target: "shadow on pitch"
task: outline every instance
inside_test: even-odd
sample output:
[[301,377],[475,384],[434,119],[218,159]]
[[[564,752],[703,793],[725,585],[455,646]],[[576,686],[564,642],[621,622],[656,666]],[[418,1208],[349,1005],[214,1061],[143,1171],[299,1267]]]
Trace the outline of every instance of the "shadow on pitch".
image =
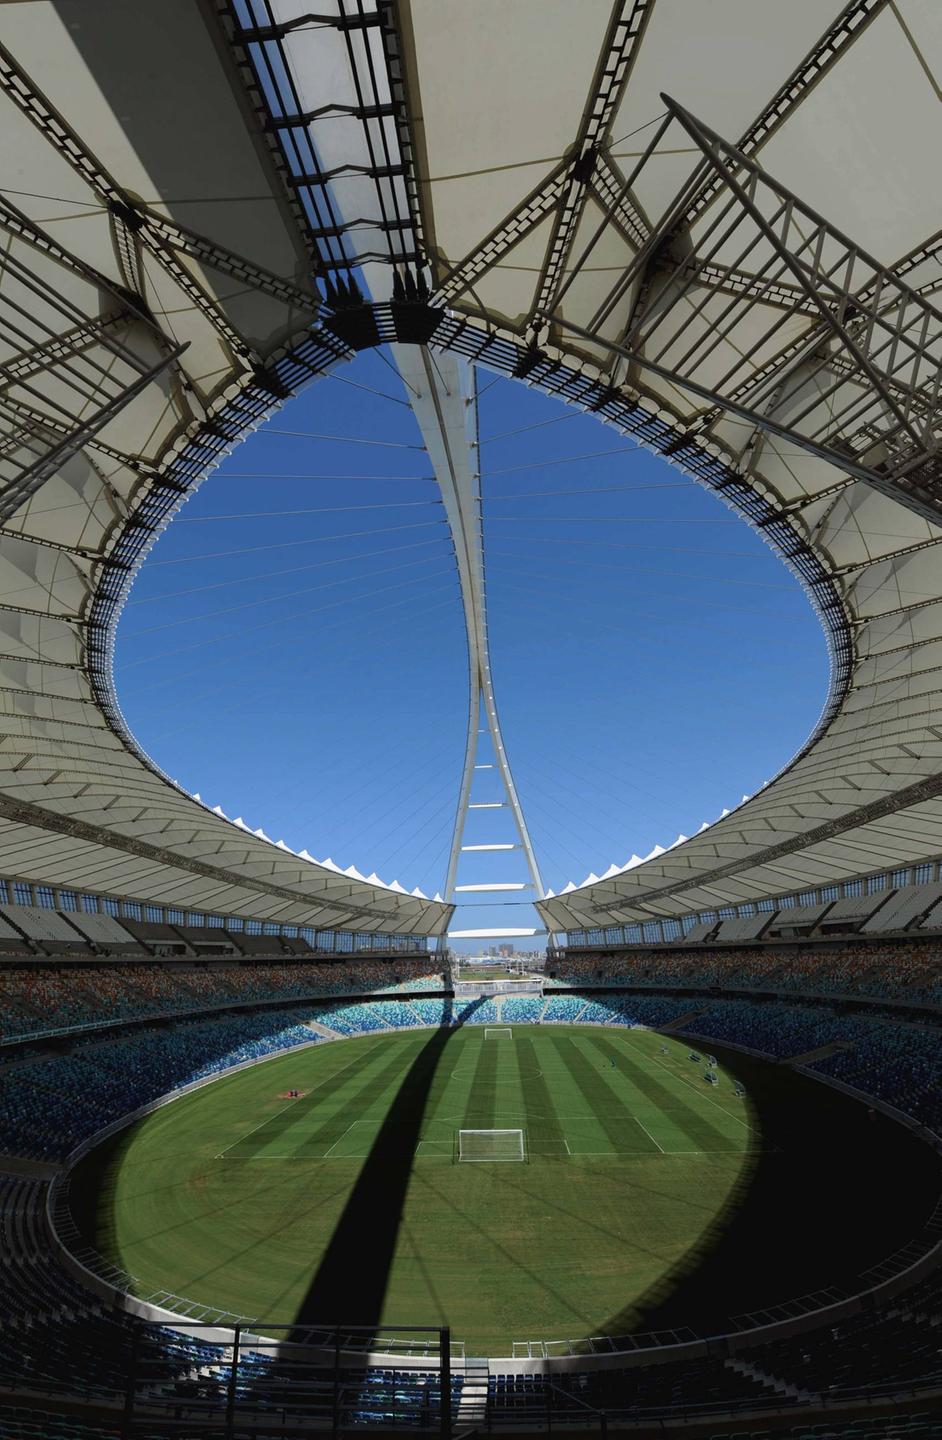
[[[932,1152],[899,1125],[854,1100],[784,1066],[762,1062],[713,1044],[725,1070],[745,1086],[751,1105],[750,1124],[755,1139],[732,1186],[688,1252],[644,1294],[602,1324],[596,1332],[614,1337],[685,1327],[712,1334],[750,1313],[831,1287],[852,1293],[860,1287],[860,1272],[877,1263],[920,1230],[937,1194],[939,1166]],[[699,1203],[710,1200],[711,1168],[708,1162],[691,1167],[691,1199]],[[651,1184],[650,1166],[644,1183]]]
[[468,1005],[459,1024],[452,1024],[452,1001],[447,1001],[443,1026],[433,1032],[410,1065],[385,1116],[294,1320],[298,1327],[341,1325],[376,1327],[380,1321],[412,1171],[431,1088],[449,1041],[484,1001],[480,999]]

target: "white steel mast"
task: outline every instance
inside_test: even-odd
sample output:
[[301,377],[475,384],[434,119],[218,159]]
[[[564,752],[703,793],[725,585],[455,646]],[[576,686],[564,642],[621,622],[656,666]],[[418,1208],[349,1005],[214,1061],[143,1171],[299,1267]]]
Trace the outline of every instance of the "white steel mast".
[[[453,353],[431,352],[426,346],[391,346],[440,487],[454,541],[466,627],[469,664],[469,702],[466,747],[445,885],[445,900],[453,905],[457,893],[471,891],[483,893],[527,889],[527,885],[506,881],[456,886],[461,851],[507,851],[518,847],[501,843],[464,846],[463,841],[469,809],[509,808],[525,859],[534,900],[543,899],[542,881],[502,737],[489,661],[480,488],[476,378],[473,366]],[[471,800],[480,733],[489,732],[504,799],[476,804]],[[507,931],[462,931],[463,936],[486,938]],[[539,932],[529,929],[514,932],[527,935]]]

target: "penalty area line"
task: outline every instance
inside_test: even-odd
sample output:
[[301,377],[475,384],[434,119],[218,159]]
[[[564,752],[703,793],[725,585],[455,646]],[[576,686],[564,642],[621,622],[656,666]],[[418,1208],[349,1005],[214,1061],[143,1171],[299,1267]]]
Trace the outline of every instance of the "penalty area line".
[[[229,1151],[273,1120],[291,1106],[298,1103],[297,1099],[292,1099],[272,1114],[268,1116],[250,1130],[241,1135],[221,1152],[217,1154],[214,1158],[218,1160],[226,1157]],[[335,1078],[355,1063],[359,1056],[355,1056],[352,1060],[313,1087],[307,1093],[305,1098],[309,1098],[315,1091]],[[256,1158],[250,1156],[242,1158]]]
[[652,1142],[653,1142],[662,1155],[667,1153],[663,1147],[639,1118],[634,1116],[635,1121]]
[[328,1149],[321,1158],[325,1159],[329,1157],[332,1151],[359,1121],[355,1119],[353,1122],[351,1122],[337,1139]]
[[266,1117],[248,1132],[241,1135],[225,1149],[214,1157],[216,1160],[224,1158],[230,1150],[289,1108],[289,1106],[298,1104],[296,1099],[291,1099],[271,1115]]
[[[778,1152],[774,1150],[748,1150],[661,1150],[657,1158],[687,1157],[694,1156],[717,1158],[740,1158],[744,1156]],[[589,1158],[631,1158],[637,1160],[650,1160],[656,1158],[653,1151],[618,1151],[614,1150],[596,1151],[578,1151],[570,1151],[572,1159]],[[537,1154],[535,1150],[530,1154]]]

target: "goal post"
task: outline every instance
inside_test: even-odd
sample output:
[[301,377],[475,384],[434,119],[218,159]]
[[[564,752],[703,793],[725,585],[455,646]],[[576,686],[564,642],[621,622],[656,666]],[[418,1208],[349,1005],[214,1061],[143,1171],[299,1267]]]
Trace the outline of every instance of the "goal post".
[[490,1026],[485,1026],[484,1036],[485,1040],[490,1039],[507,1039],[512,1038],[512,1028],[500,1026],[496,1027]]
[[457,1132],[457,1162],[521,1162],[527,1160],[523,1129],[462,1129]]

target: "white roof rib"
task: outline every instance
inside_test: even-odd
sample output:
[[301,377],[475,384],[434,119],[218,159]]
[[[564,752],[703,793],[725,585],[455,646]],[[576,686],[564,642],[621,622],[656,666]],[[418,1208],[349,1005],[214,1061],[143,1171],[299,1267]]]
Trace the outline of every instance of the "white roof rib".
[[[757,8],[742,0],[699,9],[674,0],[593,6],[520,5],[495,61],[486,8],[412,0],[403,26],[406,93],[411,98],[422,225],[439,294],[452,311],[516,344],[518,374],[583,404],[664,451],[749,518],[799,573],[825,623],[832,645],[832,694],[815,736],[778,778],[702,833],[641,864],[539,903],[551,930],[595,927],[751,900],[938,854],[942,803],[942,575],[938,405],[934,390],[942,338],[938,202],[923,181],[941,130],[937,99],[942,11],[923,0]],[[523,74],[539,26],[540,95],[510,77]],[[724,158],[723,140],[739,147],[731,169],[745,194],[740,198],[707,151]],[[899,330],[901,351],[880,337],[886,325]],[[918,345],[907,324],[918,315]]]
[[314,278],[316,253],[300,222],[301,210],[279,177],[271,144],[252,117],[239,70],[198,9],[181,0],[124,8],[41,3],[5,7],[0,33],[0,194],[4,264],[0,281],[0,523],[0,708],[0,871],[178,905],[284,922],[403,933],[439,933],[452,907],[310,862],[209,810],[162,775],[128,736],[111,683],[111,631],[126,589],[150,541],[201,477],[298,384],[350,352],[327,336],[310,337],[320,301]]
[[705,831],[640,864],[539,903],[550,929],[583,928],[734,904],[919,860],[942,849],[942,482],[936,377],[942,362],[942,245],[932,173],[938,151],[942,8],[928,0],[798,0],[778,8],[734,0],[693,7],[684,0],[477,0],[406,0],[381,12],[367,0],[352,31],[335,0],[324,0],[313,28],[296,0],[271,0],[275,25],[255,34],[184,0],[121,7],[37,0],[0,6],[0,217],[5,263],[0,279],[0,704],[0,870],[190,907],[347,928],[443,934],[452,908],[312,863],[237,827],[174,787],[133,745],[110,684],[112,626],[149,541],[223,454],[301,382],[380,339],[448,347],[593,410],[714,489],[763,533],[804,582],[832,643],[832,692],[816,733],[776,779]]

